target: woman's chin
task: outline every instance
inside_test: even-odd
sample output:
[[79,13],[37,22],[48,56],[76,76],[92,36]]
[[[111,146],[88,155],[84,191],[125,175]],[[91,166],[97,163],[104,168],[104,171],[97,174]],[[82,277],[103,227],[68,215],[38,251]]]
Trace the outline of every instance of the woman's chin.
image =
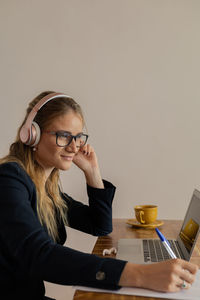
[[60,164],[60,166],[58,168],[63,171],[65,171],[69,169],[70,169],[70,168],[72,164],[72,162],[68,162],[64,164]]

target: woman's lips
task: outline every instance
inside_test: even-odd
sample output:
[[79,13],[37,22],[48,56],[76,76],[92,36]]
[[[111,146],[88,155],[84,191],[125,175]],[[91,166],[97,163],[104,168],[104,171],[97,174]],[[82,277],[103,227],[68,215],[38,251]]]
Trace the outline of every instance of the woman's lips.
[[72,161],[73,160],[73,156],[69,156],[61,155],[61,158],[67,161]]

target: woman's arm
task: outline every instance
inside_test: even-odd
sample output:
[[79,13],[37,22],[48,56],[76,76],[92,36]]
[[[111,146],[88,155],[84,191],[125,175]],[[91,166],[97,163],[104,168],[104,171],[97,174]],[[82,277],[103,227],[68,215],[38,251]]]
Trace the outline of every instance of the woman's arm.
[[9,163],[4,165],[0,165],[0,259],[0,286],[7,284],[13,284],[13,278],[17,278],[19,284],[26,288],[24,282],[28,281],[33,282],[40,280],[44,280],[59,284],[88,286],[111,289],[119,289],[118,282],[122,271],[126,262],[114,259],[104,258],[74,250],[54,243],[40,223],[37,216],[37,199],[34,185],[29,176],[15,163]]
[[195,275],[199,267],[196,265],[180,259],[172,259],[162,262],[153,264],[139,265],[131,263],[127,263],[121,275],[119,283],[120,286],[129,286],[145,288],[163,292],[176,292],[180,290],[184,280],[186,283],[186,288],[190,288],[195,279]]
[[74,200],[65,194],[68,208],[68,217],[69,225],[74,228],[94,235],[106,235],[112,231],[112,203],[115,191],[115,187],[110,183],[102,180],[101,176],[98,162],[96,154],[92,146],[88,144],[81,148],[78,152],[74,157],[73,161],[83,172],[85,176],[87,185],[87,189],[89,200],[89,206],[83,204],[79,202]]
[[109,234],[112,230],[112,203],[115,192],[115,187],[109,182],[104,180],[104,189],[96,188],[87,185],[87,190],[89,202],[89,205],[86,205],[80,202],[73,199],[65,194],[61,194],[63,198],[66,202],[68,207],[67,215],[69,226],[76,229],[93,235],[100,236]]

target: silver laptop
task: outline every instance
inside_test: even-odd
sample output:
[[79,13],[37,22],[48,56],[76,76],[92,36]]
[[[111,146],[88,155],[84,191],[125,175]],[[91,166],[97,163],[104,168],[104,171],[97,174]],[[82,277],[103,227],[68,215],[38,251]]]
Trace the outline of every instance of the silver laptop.
[[[181,229],[176,240],[168,240],[172,249],[178,258],[181,258],[189,261],[196,243],[199,234],[200,228],[200,193],[198,190],[194,190],[193,194],[186,213]],[[166,250],[159,239],[120,239],[118,242],[118,247],[117,258],[120,259],[125,260],[136,263],[152,263],[162,261],[170,258]],[[162,232],[162,228],[160,231]]]

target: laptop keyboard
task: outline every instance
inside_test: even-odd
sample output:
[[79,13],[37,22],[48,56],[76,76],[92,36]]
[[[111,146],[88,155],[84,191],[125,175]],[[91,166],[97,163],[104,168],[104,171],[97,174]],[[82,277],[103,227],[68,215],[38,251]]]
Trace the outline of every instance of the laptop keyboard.
[[[147,239],[143,241],[144,261],[146,262],[150,261],[153,262],[157,262],[169,259],[171,258],[160,240],[154,239],[156,240]],[[183,258],[183,256],[180,249],[178,244],[177,241],[173,240],[168,240],[169,243],[171,248],[177,257],[178,258]]]

